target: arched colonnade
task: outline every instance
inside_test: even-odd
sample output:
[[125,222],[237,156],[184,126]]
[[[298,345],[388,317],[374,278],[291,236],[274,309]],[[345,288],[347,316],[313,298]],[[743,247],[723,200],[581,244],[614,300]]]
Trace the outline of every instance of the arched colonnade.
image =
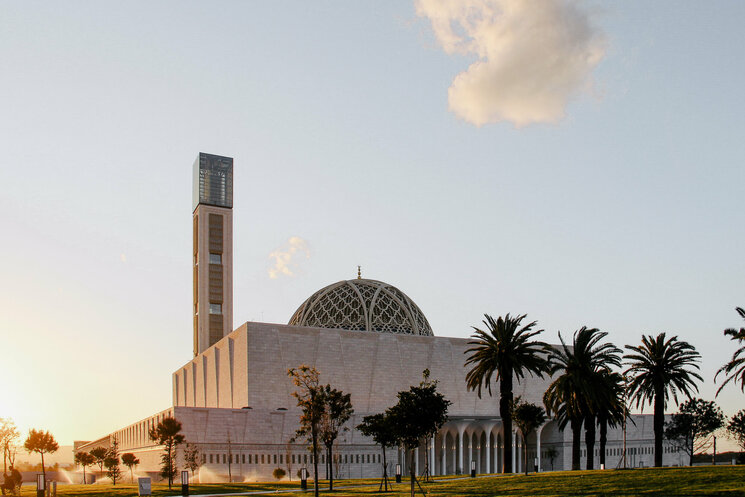
[[[421,447],[415,451],[416,471],[418,475],[423,474],[428,463],[431,475],[470,474],[471,462],[475,463],[476,474],[501,473],[504,465],[502,450],[504,443],[503,426],[501,420],[485,419],[456,419],[448,422],[442,427],[435,438],[434,445],[430,439],[427,447]],[[524,472],[524,443],[522,437],[513,430],[512,458],[513,462],[513,472]],[[542,470],[541,463],[540,435],[547,424],[543,424],[528,440],[529,449],[533,449],[538,461],[538,471]],[[399,459],[402,463],[402,473],[408,473],[408,460],[403,462],[403,454],[399,454]],[[529,471],[536,471],[535,464],[531,459],[529,463]]]

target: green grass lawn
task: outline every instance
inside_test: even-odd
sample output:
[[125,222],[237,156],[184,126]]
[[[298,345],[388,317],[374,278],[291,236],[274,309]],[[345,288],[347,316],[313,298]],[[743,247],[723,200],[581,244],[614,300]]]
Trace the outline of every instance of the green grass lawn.
[[[674,496],[745,496],[745,466],[705,466],[690,468],[671,468],[544,473],[539,475],[522,476],[516,475],[471,479],[448,478],[438,482],[423,484],[428,496],[462,496],[467,497],[516,496]],[[207,484],[190,486],[192,495],[246,492],[268,490],[278,496],[303,495],[298,489],[298,482],[288,483]],[[58,496],[112,497],[137,495],[137,487],[130,485],[59,485]],[[372,480],[340,480],[336,482],[335,497],[365,497],[379,494]],[[394,484],[394,491],[384,495],[392,497],[402,497],[408,495],[409,487],[408,480],[400,484]],[[169,492],[166,485],[153,485],[153,496],[180,495],[180,486]],[[34,487],[25,487],[22,495],[26,497],[35,495]],[[312,495],[312,482],[308,482],[310,491],[304,495]]]

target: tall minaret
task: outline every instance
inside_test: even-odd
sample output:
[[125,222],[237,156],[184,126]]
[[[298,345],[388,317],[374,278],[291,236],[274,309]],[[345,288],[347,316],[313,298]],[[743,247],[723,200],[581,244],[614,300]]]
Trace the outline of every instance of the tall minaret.
[[195,356],[207,349],[232,331],[232,302],[233,298],[232,275],[233,254],[232,249],[233,158],[200,153],[194,164],[193,195],[193,297],[194,351]]

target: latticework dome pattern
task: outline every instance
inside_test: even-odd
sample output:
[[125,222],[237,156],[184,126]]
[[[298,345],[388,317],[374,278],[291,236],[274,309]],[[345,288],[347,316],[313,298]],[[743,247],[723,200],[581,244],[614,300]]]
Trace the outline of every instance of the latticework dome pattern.
[[359,279],[339,281],[316,292],[301,305],[290,319],[289,325],[393,333],[433,336],[431,328],[425,316],[416,304],[400,290],[386,283],[374,280]]

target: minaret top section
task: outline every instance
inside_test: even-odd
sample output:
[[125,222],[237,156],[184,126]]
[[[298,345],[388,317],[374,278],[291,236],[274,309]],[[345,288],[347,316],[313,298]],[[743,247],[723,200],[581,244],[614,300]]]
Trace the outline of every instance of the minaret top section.
[[193,210],[200,204],[204,204],[219,207],[232,208],[233,204],[233,158],[204,153],[200,153],[193,166],[194,175],[193,182]]

